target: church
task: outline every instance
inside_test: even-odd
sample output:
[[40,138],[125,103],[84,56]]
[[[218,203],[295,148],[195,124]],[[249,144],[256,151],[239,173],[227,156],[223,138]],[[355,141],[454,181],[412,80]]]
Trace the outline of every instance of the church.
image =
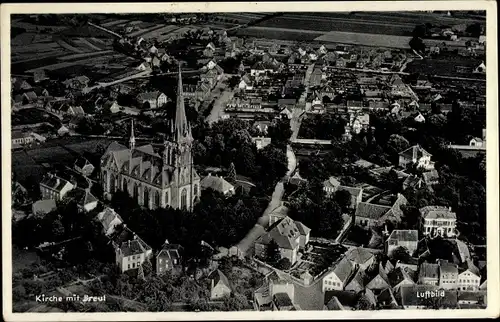
[[132,119],[130,138],[128,147],[115,142],[110,144],[101,159],[101,181],[105,199],[110,199],[115,192],[119,190],[128,192],[140,205],[151,209],[171,207],[175,209],[185,209],[191,211],[195,202],[199,197],[201,192],[200,183],[200,178],[193,166],[192,146],[193,140],[190,125],[187,120],[184,104],[181,70],[179,65],[176,109],[174,119],[169,121],[170,126],[169,133],[165,138],[163,146],[159,151],[155,151],[151,144],[136,147],[136,140],[134,134],[134,124]]

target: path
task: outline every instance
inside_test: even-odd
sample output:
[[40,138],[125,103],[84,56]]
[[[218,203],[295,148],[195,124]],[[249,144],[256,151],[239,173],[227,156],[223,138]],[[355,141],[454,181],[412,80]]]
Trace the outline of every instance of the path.
[[224,111],[224,109],[228,101],[230,101],[234,95],[233,91],[224,90],[222,94],[219,98],[216,99],[214,103],[211,111],[208,117],[207,116],[207,121],[210,125],[211,124],[218,121]]

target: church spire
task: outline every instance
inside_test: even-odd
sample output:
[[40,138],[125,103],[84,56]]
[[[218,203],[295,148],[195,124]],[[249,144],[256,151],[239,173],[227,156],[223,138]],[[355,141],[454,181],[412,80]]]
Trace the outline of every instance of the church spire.
[[131,122],[131,129],[129,143],[129,147],[130,149],[134,149],[135,147],[135,143],[134,126],[134,120],[132,117]]
[[180,63],[179,62],[178,77],[177,99],[176,104],[176,111],[174,129],[174,137],[177,142],[182,138],[187,136],[191,133],[188,133],[189,129],[185,110],[183,92],[181,69]]

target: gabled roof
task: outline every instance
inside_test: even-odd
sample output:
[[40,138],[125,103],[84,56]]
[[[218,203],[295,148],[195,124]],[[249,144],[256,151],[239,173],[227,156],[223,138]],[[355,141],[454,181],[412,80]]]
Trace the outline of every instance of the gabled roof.
[[214,287],[216,287],[220,285],[223,285],[231,289],[230,283],[229,282],[226,276],[218,269],[217,269],[209,275],[209,279],[214,281]]
[[146,250],[141,243],[137,240],[130,240],[122,243],[120,248],[122,253],[124,257],[141,254],[146,252]]
[[378,220],[388,212],[391,208],[392,207],[380,205],[368,203],[369,202],[362,202],[360,203],[359,203],[356,209],[355,217],[358,218],[367,218],[375,220]]
[[414,284],[414,281],[412,277],[405,268],[400,266],[401,267],[398,267],[393,270],[387,275],[389,284],[393,287],[397,286],[399,284],[403,281],[406,280]]
[[346,253],[345,258],[351,261],[360,265],[365,263],[367,262],[374,257],[374,254],[373,254],[367,250],[361,247],[357,247],[351,249]]
[[400,152],[399,155],[403,156],[409,159],[413,159],[416,158],[418,159],[424,156],[433,156],[425,150],[419,145],[415,145],[413,146],[408,148]]
[[423,218],[428,219],[456,219],[456,214],[449,209],[449,208],[441,206],[427,206],[420,209],[420,212]]
[[362,269],[359,269],[355,275],[350,282],[346,285],[345,290],[346,291],[352,291],[356,293],[358,293],[364,290],[366,285],[368,281],[368,277]]
[[157,257],[163,257],[168,258],[172,260],[176,259],[180,261],[183,249],[182,245],[176,244],[165,244],[158,254]]
[[446,260],[440,260],[439,263],[439,269],[441,274],[445,273],[446,274],[458,274],[458,269],[457,265],[454,264],[449,262]]
[[141,93],[136,98],[140,101],[145,101],[156,100],[162,93],[159,91],[155,91],[151,92],[147,92]]
[[56,204],[55,200],[51,199],[45,199],[43,200],[39,200],[32,204],[32,210],[34,214],[40,213],[45,214],[50,212],[56,209]]
[[91,193],[89,189],[86,189],[78,188],[74,191],[74,195],[78,204],[82,206],[85,206],[91,203],[96,202],[99,200]]
[[70,182],[66,180],[55,175],[49,174],[44,177],[40,183],[41,184],[55,191],[61,192],[60,191]]
[[390,236],[389,237],[388,242],[390,243],[391,240],[396,240],[400,242],[403,241],[414,242],[418,242],[418,231],[416,230],[393,230]]
[[333,271],[335,274],[339,279],[343,283],[347,281],[352,274],[354,269],[354,266],[352,262],[345,257],[338,262]]
[[480,271],[479,270],[472,261],[473,260],[467,259],[466,260],[462,265],[460,268],[460,273],[461,273],[468,270],[469,271],[473,274],[479,277],[481,277]]
[[224,179],[223,177],[209,175],[207,176],[201,180],[200,184],[203,189],[207,189],[209,188],[219,192],[224,193],[232,189],[234,189],[234,186]]
[[259,237],[257,241],[265,245],[267,245],[273,240],[278,244],[279,248],[288,249],[295,249],[298,245],[298,240],[297,240],[300,235],[300,232],[295,222],[288,216],[272,224],[269,228],[266,234]]

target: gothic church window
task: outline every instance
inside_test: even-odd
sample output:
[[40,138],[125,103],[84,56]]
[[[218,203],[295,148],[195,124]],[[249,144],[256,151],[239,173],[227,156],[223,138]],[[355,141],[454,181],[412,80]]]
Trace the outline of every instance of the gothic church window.
[[157,191],[155,191],[154,196],[154,204],[155,208],[156,208],[160,207],[160,193]]
[[187,189],[185,188],[183,188],[181,194],[181,209],[186,209],[187,207]]
[[168,205],[169,205],[169,193],[167,190],[165,193],[165,204]]
[[149,207],[149,189],[146,187],[144,187],[143,198],[143,204],[145,207]]

